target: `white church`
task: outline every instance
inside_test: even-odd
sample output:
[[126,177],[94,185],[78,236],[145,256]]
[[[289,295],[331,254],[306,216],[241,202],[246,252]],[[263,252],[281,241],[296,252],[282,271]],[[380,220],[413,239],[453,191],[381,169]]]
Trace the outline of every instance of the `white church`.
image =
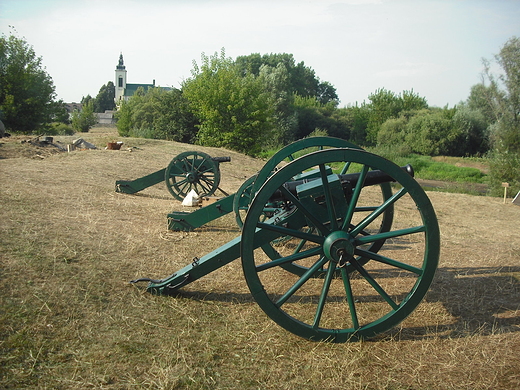
[[[124,62],[122,52],[119,57],[119,61],[115,71],[115,101],[117,105],[123,100],[127,100],[136,92],[139,87],[143,87],[145,92],[150,88],[155,88],[155,80],[153,80],[152,84],[133,84],[127,83],[127,71]],[[159,87],[166,90],[171,90],[171,88],[167,87]]]

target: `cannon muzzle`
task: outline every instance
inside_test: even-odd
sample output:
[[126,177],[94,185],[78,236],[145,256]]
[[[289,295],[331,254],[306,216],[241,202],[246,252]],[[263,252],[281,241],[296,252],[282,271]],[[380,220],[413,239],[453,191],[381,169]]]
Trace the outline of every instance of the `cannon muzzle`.
[[211,158],[214,162],[221,163],[225,162],[229,162],[231,161],[231,157],[213,157]]

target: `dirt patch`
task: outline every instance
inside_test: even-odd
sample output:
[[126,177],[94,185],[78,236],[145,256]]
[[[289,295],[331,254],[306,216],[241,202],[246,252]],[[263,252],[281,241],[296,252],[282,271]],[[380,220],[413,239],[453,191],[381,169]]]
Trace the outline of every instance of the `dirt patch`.
[[54,139],[50,142],[46,142],[44,137],[14,136],[0,139],[0,159],[22,158],[41,159],[66,151],[66,146],[60,142],[54,142]]

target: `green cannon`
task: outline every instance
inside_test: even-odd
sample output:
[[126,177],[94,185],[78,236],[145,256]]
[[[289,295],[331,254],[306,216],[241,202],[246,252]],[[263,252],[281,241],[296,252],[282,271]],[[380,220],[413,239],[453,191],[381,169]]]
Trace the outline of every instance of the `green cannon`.
[[[264,183],[271,174],[277,170],[280,166],[293,160],[299,156],[318,150],[334,147],[347,147],[359,149],[359,147],[349,142],[342,139],[331,137],[311,137],[299,140],[283,148],[270,158],[258,174],[246,180],[235,194],[228,195],[221,199],[197,210],[192,212],[180,211],[174,211],[167,215],[168,225],[168,230],[179,231],[191,231],[227,214],[233,212],[238,225],[243,226],[243,218],[248,209],[251,199],[251,194],[256,193],[262,183]],[[302,175],[310,177],[313,173],[305,173]]]
[[209,253],[193,259],[184,268],[161,280],[142,278],[131,282],[148,281],[147,291],[154,294],[177,295],[180,289],[232,261],[240,258],[244,275],[252,297],[269,317],[286,330],[309,340],[339,342],[369,338],[392,329],[414,311],[427,293],[437,267],[440,249],[440,233],[433,206],[424,191],[414,179],[411,167],[400,167],[381,157],[355,147],[332,147],[305,154],[274,170],[277,161],[269,161],[249,185],[249,190],[234,195],[248,202],[246,213],[241,217],[242,227],[241,235]]
[[140,178],[133,180],[116,180],[116,192],[132,194],[159,183],[165,181],[168,191],[177,199],[182,201],[192,189],[200,196],[210,196],[218,189],[227,195],[219,186],[220,182],[220,174],[219,163],[232,161],[230,157],[212,157],[205,153],[194,151],[189,151],[180,154],[171,160],[168,166],[165,168]]

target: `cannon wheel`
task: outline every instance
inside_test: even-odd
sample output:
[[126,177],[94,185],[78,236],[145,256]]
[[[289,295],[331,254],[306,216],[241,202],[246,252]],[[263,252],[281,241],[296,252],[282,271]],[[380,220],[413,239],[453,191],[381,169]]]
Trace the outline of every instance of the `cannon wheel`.
[[[438,262],[440,242],[437,218],[428,197],[414,179],[390,161],[362,150],[345,148],[323,150],[298,158],[272,175],[261,188],[251,204],[243,226],[241,245],[242,267],[249,288],[255,300],[268,316],[285,329],[307,339],[340,342],[370,337],[389,330],[408,316],[417,306],[425,295],[432,281]],[[299,173],[314,167],[320,168],[324,197],[324,215],[318,215],[295,197],[287,193],[290,200],[279,214],[268,221],[262,222],[263,207],[277,190],[283,191],[283,185]],[[359,164],[360,179],[354,189],[345,215],[336,215],[324,166],[347,162]],[[370,187],[362,187],[364,176],[369,169],[378,169],[390,175],[401,188],[389,198],[383,201],[367,216],[357,219],[353,209],[363,202],[365,192],[370,196]],[[292,237],[296,242],[307,241],[296,255],[291,247],[276,260],[270,259],[258,246],[259,234],[267,231],[271,236]],[[369,234],[371,222],[392,205],[403,219],[392,230],[381,232],[376,228]],[[301,224],[293,226],[284,222],[284,215],[302,218],[313,221],[313,232],[301,232]],[[303,263],[308,270],[302,276],[286,272],[280,265],[297,261]],[[327,267],[325,278],[312,278],[314,270]],[[370,249],[370,243],[386,240],[377,253]],[[364,264],[360,260],[365,258],[372,260]]]
[[[362,150],[360,147],[340,138],[330,137],[309,137],[294,142],[288,145],[273,155],[270,159],[259,172],[258,174],[246,180],[238,190],[234,199],[233,207],[235,214],[237,224],[241,229],[243,226],[243,219],[256,192],[260,189],[261,185],[279,168],[280,163],[293,161],[301,154],[308,154],[310,150],[314,151],[329,148],[350,148]],[[380,221],[379,232],[390,231],[393,220],[393,208],[391,205],[383,214],[379,219]],[[296,263],[286,263],[281,266],[287,270],[297,275],[303,275],[307,270],[307,268]],[[262,246],[263,250],[272,260],[277,260],[281,256],[272,243]],[[382,183],[380,186],[383,200],[388,199],[392,193],[391,187],[389,183]],[[370,250],[376,252],[384,244],[384,240],[372,243]],[[342,167],[340,174],[347,173],[350,168],[351,162],[347,161]],[[313,277],[322,277],[325,273],[327,269],[322,268],[314,273]],[[357,208],[355,212],[368,212],[374,209],[374,207],[366,206],[363,208]],[[369,259],[363,259],[364,263]],[[304,245],[302,241],[299,245]]]
[[210,196],[217,190],[220,182],[220,172],[218,164],[206,153],[194,151],[188,151],[180,154],[171,161],[165,171],[165,181],[169,192],[178,200],[182,201],[192,189],[200,196]]

